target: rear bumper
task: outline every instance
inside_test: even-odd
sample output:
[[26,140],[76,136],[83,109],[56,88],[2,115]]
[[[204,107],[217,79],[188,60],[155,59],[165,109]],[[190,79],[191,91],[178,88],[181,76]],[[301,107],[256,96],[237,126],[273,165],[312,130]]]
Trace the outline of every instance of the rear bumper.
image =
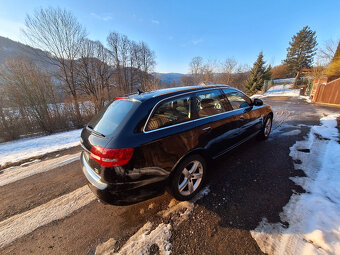
[[147,178],[143,175],[143,179],[128,182],[120,183],[108,183],[102,182],[100,177],[94,172],[87,162],[82,152],[81,157],[82,170],[89,183],[89,186],[93,192],[98,198],[104,202],[115,205],[127,205],[137,203],[164,193],[168,178],[168,174],[164,174],[166,171],[159,171],[163,174],[156,176],[152,175]]

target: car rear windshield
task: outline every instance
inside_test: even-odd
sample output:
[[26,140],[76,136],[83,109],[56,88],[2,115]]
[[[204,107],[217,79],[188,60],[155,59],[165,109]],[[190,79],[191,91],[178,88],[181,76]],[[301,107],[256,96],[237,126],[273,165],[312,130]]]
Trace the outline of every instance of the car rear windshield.
[[112,102],[109,106],[105,108],[95,117],[91,121],[87,126],[96,133],[105,136],[109,136],[113,135],[118,126],[122,124],[124,120],[125,120],[130,116],[133,111],[138,105],[138,101],[136,102],[129,100],[119,99]]

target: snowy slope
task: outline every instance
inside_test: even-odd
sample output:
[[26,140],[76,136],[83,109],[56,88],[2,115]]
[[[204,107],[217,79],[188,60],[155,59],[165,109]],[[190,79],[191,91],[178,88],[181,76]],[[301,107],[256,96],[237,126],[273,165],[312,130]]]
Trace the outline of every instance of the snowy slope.
[[291,84],[287,84],[289,85],[277,85],[272,87],[267,91],[264,94],[264,96],[299,96],[300,94],[300,89],[292,89],[293,85]]
[[291,179],[306,190],[306,193],[293,195],[288,203],[284,208],[280,216],[282,222],[289,222],[288,228],[280,223],[271,224],[264,218],[257,228],[250,232],[264,253],[272,254],[340,254],[340,145],[338,142],[337,118],[338,114],[331,114],[321,119],[321,126],[313,126],[307,139],[303,141],[297,141],[291,148],[290,155],[296,163],[299,159],[302,164],[296,164],[295,169],[301,169],[306,173],[307,177],[295,177]]
[[60,150],[72,147],[79,145],[79,141],[80,137],[81,129],[76,130],[54,134],[52,135],[33,138],[27,138],[9,142],[4,143],[0,143],[0,166],[10,163],[18,162],[29,158]]
[[284,85],[279,85],[273,86],[267,91],[262,95],[260,94],[256,94],[250,97],[253,98],[259,98],[275,96],[283,96],[296,97],[300,97],[307,100],[308,102],[309,97],[304,96],[300,96],[300,89],[295,89],[291,88],[294,86],[291,84],[288,84]]

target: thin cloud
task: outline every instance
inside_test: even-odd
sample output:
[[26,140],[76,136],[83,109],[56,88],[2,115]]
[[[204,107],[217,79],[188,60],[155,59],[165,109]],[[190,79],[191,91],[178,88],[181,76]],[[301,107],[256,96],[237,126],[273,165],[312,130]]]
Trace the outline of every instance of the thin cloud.
[[158,25],[160,24],[160,21],[153,19],[152,18],[151,22]]
[[99,15],[95,13],[90,13],[91,16],[96,18],[97,19],[104,20],[102,21],[107,21],[112,20],[112,16],[108,15]]
[[193,45],[197,45],[203,42],[203,40],[201,37],[200,39],[194,40],[191,41]]
[[197,45],[202,43],[204,40],[202,38],[198,38],[200,39],[191,40],[184,43],[179,46],[183,47],[192,46],[197,46]]

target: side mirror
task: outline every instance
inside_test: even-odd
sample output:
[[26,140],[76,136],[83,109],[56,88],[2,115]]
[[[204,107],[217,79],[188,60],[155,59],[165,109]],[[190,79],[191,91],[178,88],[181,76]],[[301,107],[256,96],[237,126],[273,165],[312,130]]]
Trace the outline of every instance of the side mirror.
[[253,101],[253,105],[256,106],[262,106],[263,105],[263,101],[261,99],[255,98]]

